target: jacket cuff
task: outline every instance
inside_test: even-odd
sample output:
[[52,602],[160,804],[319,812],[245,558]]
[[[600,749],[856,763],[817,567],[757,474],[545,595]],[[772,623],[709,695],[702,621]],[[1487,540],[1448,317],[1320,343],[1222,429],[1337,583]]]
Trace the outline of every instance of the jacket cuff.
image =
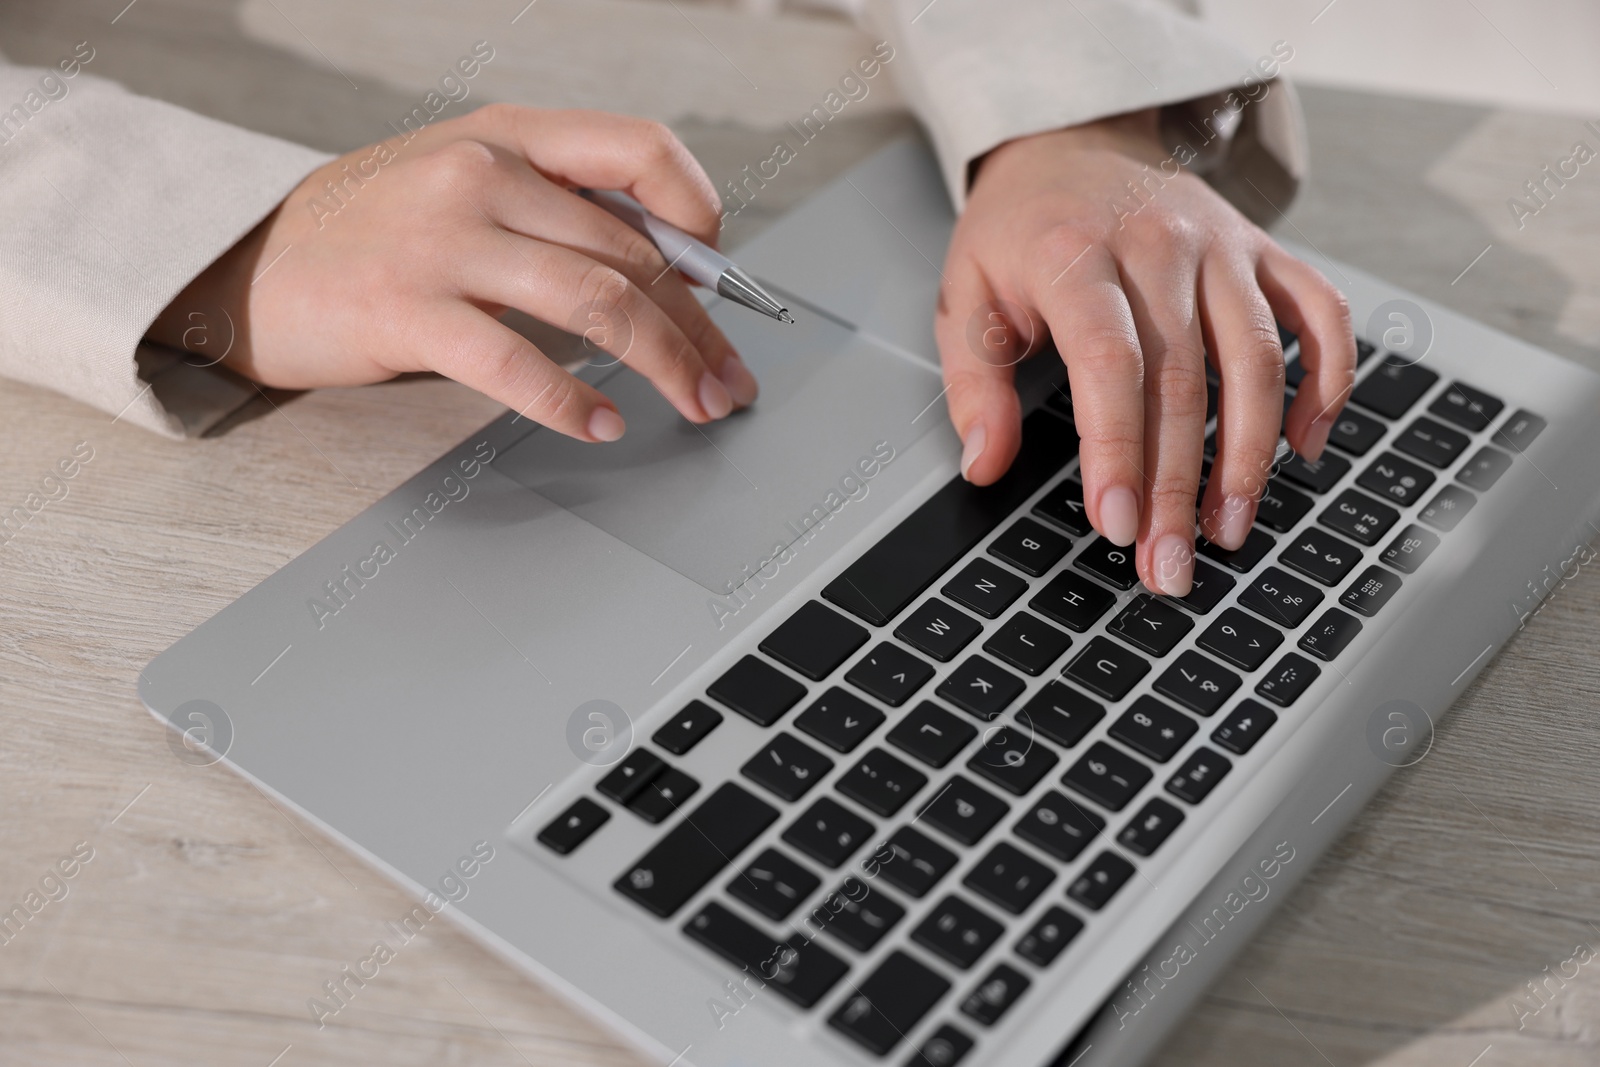
[[[0,151],[0,218],[6,219],[8,248],[29,253],[0,257],[0,374],[60,391],[137,425],[174,438],[203,432],[254,392],[239,380],[193,366],[174,356],[140,344],[154,318],[199,274],[263,220],[310,171],[332,157],[267,135],[250,132],[127,91],[117,84],[80,73]],[[0,66],[0,87],[9,99],[54,71]]]

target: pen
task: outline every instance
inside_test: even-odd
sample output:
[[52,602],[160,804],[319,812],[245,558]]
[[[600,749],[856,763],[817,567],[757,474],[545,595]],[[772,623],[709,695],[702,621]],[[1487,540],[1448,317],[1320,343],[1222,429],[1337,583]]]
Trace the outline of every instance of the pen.
[[780,321],[793,324],[794,319],[787,309],[733,262],[702,242],[650,213],[632,198],[621,192],[583,189],[578,192],[651,240],[668,262],[671,269],[675,269],[722,296]]

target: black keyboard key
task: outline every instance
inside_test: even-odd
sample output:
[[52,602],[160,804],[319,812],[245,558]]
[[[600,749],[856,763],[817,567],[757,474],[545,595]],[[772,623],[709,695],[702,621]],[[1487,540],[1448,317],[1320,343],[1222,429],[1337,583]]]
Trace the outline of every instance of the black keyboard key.
[[885,720],[885,714],[848,691],[838,687],[831,687],[795,719],[796,728],[838,752],[844,753],[852,751]]
[[1175,602],[1198,614],[1207,614],[1215,608],[1235,586],[1237,581],[1231,574],[1210,566],[1196,559],[1193,563],[1191,591],[1182,598],[1175,598]]
[[1281,642],[1284,637],[1279,630],[1255,619],[1236,608],[1228,608],[1196,639],[1199,647],[1246,671],[1252,671],[1258,668]]
[[667,833],[614,883],[614,888],[659,917],[667,918],[718,874],[777,818],[777,810],[736,784],[727,781]]
[[1148,767],[1104,742],[1096,742],[1063,776],[1063,783],[1092,800],[1113,811],[1121,810],[1149,781],[1153,775]]
[[1007,912],[1017,915],[1026,911],[1055,878],[1053,870],[1009,843],[1000,841],[969,872],[963,882],[965,886]]
[[981,624],[963,612],[936,598],[931,598],[916,609],[894,630],[896,636],[914,648],[942,662],[948,662],[982,631]]
[[805,695],[805,686],[753,655],[747,655],[708,688],[708,694],[714,699],[762,726],[770,726]]
[[1023,730],[1034,731],[1054,742],[1068,748],[1075,746],[1105,715],[1105,707],[1061,682],[1049,682],[1017,712],[1016,719]]
[[1007,964],[1002,963],[996,965],[978,986],[961,1002],[961,1011],[983,1025],[990,1026],[996,1023],[1022,995],[1030,985],[1030,980]]
[[620,804],[626,804],[634,798],[650,780],[662,772],[666,765],[658,756],[644,748],[636,748],[613,769],[598,782],[596,788],[604,796]]
[[1026,581],[985,558],[978,558],[971,561],[953,578],[942,587],[941,592],[957,603],[987,618],[996,618],[1028,588]]
[[1034,507],[1033,513],[1051,522],[1074,536],[1083,537],[1093,533],[1093,527],[1087,518],[1081,482],[1069,478],[1061,483],[1043,497]]
[[951,988],[950,982],[903,952],[897,950],[890,953],[877,968],[829,1018],[829,1025],[879,1057],[887,1054]]
[[1408,362],[1401,357],[1389,356],[1355,388],[1350,400],[1385,418],[1395,419],[1405,414],[1437,381],[1439,376],[1427,368]]
[[1453,382],[1430,406],[1430,412],[1474,433],[1479,432],[1487,428],[1504,408],[1504,403],[1499,399],[1460,382]]
[[762,932],[719,903],[709,902],[683,928],[687,935],[740,969],[760,978],[765,985],[802,1008],[813,1007],[849,971],[847,963],[800,934],[793,935],[785,941],[779,941]]
[[1130,589],[1139,579],[1136,571],[1134,546],[1118,546],[1103,537],[1097,537],[1081,550],[1073,562],[1076,566],[1122,590]]
[[700,700],[693,700],[681,712],[651,736],[654,743],[671,754],[682,756],[688,752],[723,721],[723,715]]
[[849,876],[839,889],[823,898],[820,908],[830,916],[822,926],[822,930],[849,947],[860,952],[869,952],[906,915],[905,909],[882,892],[873,893],[866,884],[854,876]]
[[988,547],[989,553],[1030,575],[1038,577],[1048,572],[1071,548],[1071,541],[1028,518],[1019,519]]
[[1256,684],[1255,693],[1281,707],[1289,707],[1320,675],[1320,668],[1310,661],[1295,653],[1288,653]]
[[897,829],[871,860],[863,862],[863,868],[870,877],[881,877],[895,887],[918,899],[923,896],[957,863],[957,855],[914,828],[908,826]]
[[1545,419],[1527,410],[1518,410],[1499,428],[1491,438],[1492,443],[1521,455],[1540,434],[1547,424]]
[[945,678],[936,690],[936,694],[986,722],[998,716],[1027,688],[1022,680],[982,656],[974,655],[969,657]]
[[[1306,374],[1306,369],[1299,358],[1292,358],[1285,363],[1285,385],[1290,388],[1298,389]],[[1211,383],[1208,375],[1208,385]]]
[[809,601],[758,645],[761,651],[808,678],[820,682],[866,642],[869,632],[858,623],[817,601]]
[[830,868],[837,868],[872,834],[872,825],[866,820],[854,814],[829,797],[821,797],[798,819],[783,832],[782,838],[799,851]]
[[1243,755],[1249,752],[1264,734],[1277,720],[1276,714],[1264,705],[1247,698],[1241,702],[1212,734],[1211,739],[1220,746],[1237,755]]
[[892,706],[899,706],[912,696],[933,674],[934,670],[930,665],[890,642],[882,642],[845,674],[845,680],[869,694]]
[[1070,570],[1065,570],[1055,576],[1029,602],[1030,607],[1047,618],[1080,633],[1090,628],[1115,604],[1116,596],[1101,586]]
[[1237,675],[1195,651],[1185,650],[1153,684],[1154,690],[1202,716],[1212,715],[1238,687],[1241,680]]
[[1295,570],[1326,586],[1337,585],[1361,560],[1361,549],[1316,527],[1308,527],[1291,540],[1279,555],[1279,560]]
[[1072,426],[1041,409],[1023,420],[1021,449],[1005,475],[991,486],[978,487],[957,476],[867,551],[823,590],[824,598],[873,625],[885,625],[976,544],[991,533],[1077,454],[1078,440]]
[[1231,763],[1224,757],[1206,748],[1199,748],[1181,765],[1179,769],[1166,784],[1167,791],[1191,804],[1200,804],[1231,768]]
[[[1282,350],[1286,353],[1291,353],[1293,346],[1297,344],[1298,336],[1289,330],[1281,323],[1276,324]],[[1290,358],[1296,358],[1294,355]]]
[[1434,475],[1423,467],[1390,453],[1383,453],[1357,478],[1357,484],[1383,499],[1404,506],[1415,503],[1434,481]]
[[1099,854],[1072,884],[1068,891],[1070,897],[1087,908],[1097,911],[1104,907],[1134,873],[1134,866],[1122,857],[1108,850]]
[[1095,693],[1111,701],[1121,700],[1151,668],[1148,661],[1104,637],[1094,637],[1063,671],[1067,677]]
[[1018,611],[983,645],[984,649],[1005,663],[1022,670],[1037,677],[1055,663],[1071,644],[1070,636],[1027,611]]
[[929,825],[964,845],[975,845],[1009,810],[1005,803],[964,778],[954,777],[946,784],[922,810],[921,817]]
[[1249,573],[1269,553],[1276,542],[1271,535],[1262,530],[1252,527],[1243,545],[1237,550],[1226,550],[1202,538],[1198,544],[1199,552],[1238,573]]
[[1405,574],[1413,574],[1440,543],[1440,538],[1432,532],[1420,526],[1412,524],[1399,534],[1387,547],[1379,558],[1381,562]]
[[1511,466],[1511,457],[1505,453],[1490,447],[1483,447],[1456,473],[1457,480],[1467,486],[1480,492],[1488,491]]
[[1330,430],[1329,443],[1352,455],[1363,456],[1380,440],[1386,429],[1383,423],[1347,406],[1339,415]]
[[820,879],[806,868],[776,850],[769,848],[760,853],[741,873],[728,883],[725,891],[771,921],[783,922],[801,901],[809,897],[820,885]]
[[1340,603],[1361,615],[1371,617],[1377,613],[1399,589],[1402,583],[1400,577],[1378,566],[1368,567],[1340,598]]
[[1446,468],[1461,458],[1470,443],[1468,436],[1426,417],[1416,419],[1393,441],[1392,447],[1396,450],[1438,468]]
[[579,797],[564,811],[541,830],[537,836],[538,841],[558,854],[568,855],[583,843],[611,817],[609,811],[588,797]]
[[1238,603],[1276,624],[1291,629],[1299,626],[1321,601],[1324,595],[1320,590],[1276,567],[1268,567],[1252,580],[1249,586],[1239,597]]
[[1453,530],[1477,502],[1476,496],[1468,490],[1454,484],[1446,484],[1418,514],[1419,521],[1445,533]]
[[1318,521],[1335,531],[1341,533],[1366,546],[1375,545],[1400,517],[1398,511],[1352,489],[1347,489],[1336,498],[1333,504],[1319,515]]
[[912,940],[935,955],[961,969],[970,968],[1005,931],[1002,924],[972,905],[955,896],[946,896],[911,933]]
[[629,810],[652,824],[659,824],[680,809],[699,789],[699,782],[684,772],[668,766],[644,785],[643,789],[627,804]]
[[[917,1053],[905,1063],[904,1067],[955,1067],[964,1059],[974,1046],[972,1039],[951,1025],[943,1024],[925,1041]],[[1051,394],[1053,399],[1060,394]]]
[[976,727],[934,704],[924,700],[903,718],[887,735],[888,742],[932,767],[939,768],[945,766],[977,733]]
[[1329,662],[1336,658],[1361,631],[1362,625],[1360,620],[1336,608],[1330,608],[1307,630],[1298,643],[1299,647],[1321,660]]
[[1017,835],[1065,864],[1074,861],[1105,827],[1104,820],[1067,796],[1056,792],[1048,792],[1014,828]]
[[1142,695],[1108,728],[1108,735],[1156,762],[1167,762],[1197,730],[1198,726],[1192,718],[1164,704],[1152,696]]
[[928,781],[927,777],[903,761],[881,749],[872,749],[837,781],[835,788],[843,795],[859,803],[873,813],[887,817],[896,814]]
[[1059,761],[1058,755],[1027,732],[1006,725],[986,732],[983,741],[975,755],[968,761],[967,766],[974,773],[1006,791],[1019,796],[1027,794]]
[[1350,462],[1335,453],[1325,452],[1317,461],[1309,461],[1293,452],[1279,465],[1280,475],[1299,486],[1319,494],[1329,492],[1351,468]]
[[1291,488],[1278,478],[1274,478],[1268,484],[1267,490],[1258,507],[1255,521],[1279,533],[1288,532],[1308,513],[1314,503],[1311,497]]
[[1159,797],[1152,797],[1117,836],[1117,842],[1135,854],[1146,857],[1152,855],[1184,819],[1184,814],[1180,809]]
[[741,769],[741,773],[786,801],[797,801],[833,768],[833,760],[788,734],[781,733],[771,738]]
[[1016,944],[1015,952],[1023,959],[1041,968],[1049,966],[1084,927],[1083,921],[1058,906],[1052,906],[1044,912],[1034,925]]
[[1194,626],[1193,618],[1162,600],[1147,594],[1139,594],[1108,624],[1107,631],[1153,656],[1165,657]]
[[1357,360],[1357,366],[1365,365],[1363,364],[1378,351],[1375,345],[1359,337],[1356,338]]

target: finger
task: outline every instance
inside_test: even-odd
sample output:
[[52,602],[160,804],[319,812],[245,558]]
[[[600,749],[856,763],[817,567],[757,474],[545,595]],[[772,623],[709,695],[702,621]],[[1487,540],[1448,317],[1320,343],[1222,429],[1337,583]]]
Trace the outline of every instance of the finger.
[[429,325],[417,338],[423,364],[488,396],[533,421],[574,438],[590,442],[614,441],[622,435],[626,427],[622,416],[602,393],[563,370],[523,337],[481,311],[459,302],[448,302],[418,318]]
[[[481,184],[482,210],[488,219],[525,236],[565,246],[620,271],[667,314],[694,346],[709,369],[719,378],[737,407],[752,404],[759,390],[754,377],[679,274],[671,269],[650,240],[602,208],[558,186],[532,169],[525,160],[505,155],[499,168],[485,175]],[[572,327],[570,320],[556,325]]]
[[998,302],[977,263],[962,251],[953,250],[946,264],[947,284],[941,286],[935,325],[949,418],[963,442],[961,473],[975,485],[989,485],[1005,473],[1020,447],[1020,406],[1014,385],[1013,367],[1027,354],[1043,323],[1016,304]]
[[1067,368],[1080,444],[1080,467],[1087,513],[1094,527],[1115,545],[1132,545],[1138,536],[1143,492],[1144,403],[1143,398],[1144,363],[1138,335],[1114,258],[1101,246],[1079,253],[1070,268],[1054,276],[1054,282],[1041,281],[1030,295],[1034,306],[1040,308]]
[[1136,562],[1141,577],[1151,590],[1178,597],[1189,594],[1193,575],[1196,500],[1200,475],[1206,422],[1205,350],[1195,305],[1196,281],[1193,270],[1175,266],[1177,260],[1169,257],[1162,264],[1123,263],[1124,289],[1137,327],[1144,360],[1144,442],[1145,498]]
[[1333,425],[1353,387],[1356,365],[1356,353],[1347,300],[1319,271],[1272,244],[1263,253],[1255,271],[1257,279],[1278,320],[1299,336],[1300,360],[1306,371],[1289,412],[1285,432],[1290,444],[1306,459],[1319,459]]
[[1248,535],[1275,459],[1281,421],[1284,387],[1283,353],[1271,308],[1250,273],[1250,263],[1224,253],[1216,253],[1202,262],[1199,280],[1200,313],[1209,352],[1214,352],[1221,380],[1217,428],[1217,453],[1199,514],[1203,535],[1226,550],[1239,549]]
[[561,185],[626,191],[654,214],[715,247],[720,226],[721,202],[707,174],[674,133],[662,123],[600,111],[534,109],[493,104],[473,114],[485,114],[485,121],[506,131],[534,167]]
[[591,308],[614,327],[596,332],[593,342],[649,379],[683,416],[696,424],[725,416],[732,408],[730,395],[677,325],[624,274],[575,251],[495,228],[484,230],[465,240],[455,272],[464,297],[517,309],[558,327],[565,325],[575,308]]

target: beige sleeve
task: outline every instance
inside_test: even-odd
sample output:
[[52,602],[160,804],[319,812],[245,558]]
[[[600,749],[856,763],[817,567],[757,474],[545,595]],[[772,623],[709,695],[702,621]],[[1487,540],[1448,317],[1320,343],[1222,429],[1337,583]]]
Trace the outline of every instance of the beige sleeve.
[[889,41],[898,53],[888,68],[930,135],[951,196],[958,209],[964,204],[971,165],[994,147],[1012,139],[1150,107],[1165,107],[1163,129],[1170,147],[1185,146],[1205,162],[1201,172],[1248,215],[1258,219],[1273,215],[1291,199],[1307,165],[1303,117],[1293,92],[1277,73],[1292,60],[1292,48],[1257,58],[1244,54],[1175,1],[1135,0],[843,0],[867,30]]
[[56,390],[131,423],[174,437],[201,433],[254,393],[250,385],[224,372],[193,366],[174,353],[140,342],[155,317],[203,270],[262,220],[305,175],[330,157],[301,146],[231,126],[134,93],[92,75],[94,49],[83,44],[57,68],[25,68],[0,61],[0,224],[7,236],[0,244],[0,375]]

